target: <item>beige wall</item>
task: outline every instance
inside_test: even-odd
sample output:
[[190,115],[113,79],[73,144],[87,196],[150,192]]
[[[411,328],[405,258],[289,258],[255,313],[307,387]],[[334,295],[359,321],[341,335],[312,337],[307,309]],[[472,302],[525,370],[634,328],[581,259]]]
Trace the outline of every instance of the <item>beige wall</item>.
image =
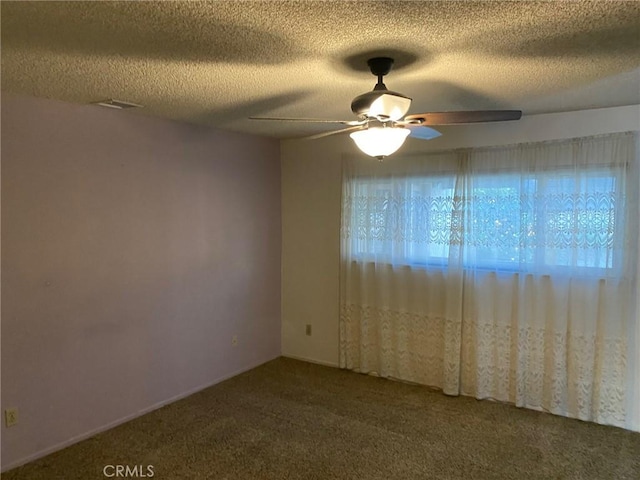
[[[19,423],[11,428],[2,427],[2,466],[3,470],[62,447],[280,355],[280,268],[281,230],[280,153],[278,141],[145,117],[134,113],[40,99],[2,95],[2,408],[19,408]],[[231,346],[232,335],[238,336],[238,346]]]
[[[332,365],[338,365],[339,240],[341,188],[341,163],[343,155],[359,153],[347,135],[312,141],[291,140],[282,143],[282,220],[283,224],[282,253],[282,349],[284,355]],[[517,122],[441,128],[443,136],[431,141],[409,139],[398,153],[416,153],[422,151],[518,143],[549,140],[640,129],[640,110],[638,105],[576,112],[528,116]],[[312,336],[305,336],[305,324],[312,324]]]
[[[633,430],[640,432],[640,279],[638,279],[636,287],[637,294],[635,334],[635,352],[633,352],[631,357],[632,361],[631,365],[632,377],[635,382],[635,393],[631,400],[631,413],[632,417],[631,424]],[[640,223],[639,227],[636,246],[638,254],[637,259],[638,260],[637,271],[640,272]],[[640,185],[640,168],[636,168],[636,172],[638,175],[638,185]],[[637,145],[637,151],[640,156],[640,138],[638,138]],[[635,366],[633,360],[633,356],[635,356]]]

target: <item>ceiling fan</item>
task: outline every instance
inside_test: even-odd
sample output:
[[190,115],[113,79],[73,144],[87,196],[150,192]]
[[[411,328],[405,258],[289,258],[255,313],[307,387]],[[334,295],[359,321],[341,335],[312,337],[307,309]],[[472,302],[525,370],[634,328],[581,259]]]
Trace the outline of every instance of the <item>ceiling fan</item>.
[[381,159],[397,151],[403,144],[407,136],[428,140],[435,138],[442,134],[429,126],[519,120],[522,114],[521,110],[496,110],[433,112],[407,115],[412,99],[400,93],[388,90],[382,78],[389,73],[395,60],[388,57],[375,57],[366,61],[372,74],[378,78],[377,83],[372,91],[365,93],[354,98],[350,107],[359,120],[329,120],[309,118],[259,117],[249,117],[254,120],[265,120],[341,124],[347,127],[306,137],[308,139],[314,139],[336,134],[348,133],[362,151],[371,156]]

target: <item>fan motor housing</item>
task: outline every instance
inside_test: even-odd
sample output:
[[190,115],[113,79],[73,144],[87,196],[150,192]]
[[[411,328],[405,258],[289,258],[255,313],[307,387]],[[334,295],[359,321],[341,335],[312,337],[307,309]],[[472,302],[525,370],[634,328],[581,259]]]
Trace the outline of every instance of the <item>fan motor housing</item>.
[[[354,98],[351,104],[352,112],[361,118],[365,118],[374,117],[382,120],[386,118],[395,120],[399,119],[397,112],[402,111],[401,116],[405,114],[409,107],[411,100],[409,97],[393,91],[380,89],[365,93]],[[380,111],[372,112],[372,105],[383,96],[385,96],[384,108]]]

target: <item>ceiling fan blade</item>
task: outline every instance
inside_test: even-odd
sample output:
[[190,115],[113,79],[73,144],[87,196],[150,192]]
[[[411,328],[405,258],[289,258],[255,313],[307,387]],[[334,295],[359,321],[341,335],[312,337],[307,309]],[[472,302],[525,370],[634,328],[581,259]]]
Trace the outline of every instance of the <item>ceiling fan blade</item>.
[[310,136],[302,137],[303,140],[313,140],[337,134],[341,134],[355,131],[361,129],[361,126],[357,125],[359,126],[354,126],[342,129],[316,134]]
[[304,118],[276,117],[249,117],[249,119],[254,120],[282,121],[289,122],[319,123],[343,124],[344,125],[359,126],[365,124],[366,120],[359,121],[357,120],[351,121],[326,119]]
[[407,115],[404,119],[405,123],[414,121],[422,125],[441,125],[458,124],[505,121],[519,120],[523,113],[519,110],[485,110],[483,111],[464,111],[442,112],[435,112]]
[[409,128],[410,132],[409,136],[415,138],[426,140],[430,140],[438,137],[442,135],[439,131],[422,125],[415,125],[407,124],[404,128]]

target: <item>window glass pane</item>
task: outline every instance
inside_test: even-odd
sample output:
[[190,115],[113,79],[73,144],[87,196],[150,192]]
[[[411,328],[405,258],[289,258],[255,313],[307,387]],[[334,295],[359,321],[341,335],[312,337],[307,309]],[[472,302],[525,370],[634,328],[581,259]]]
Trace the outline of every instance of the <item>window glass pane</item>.
[[621,173],[613,170],[594,170],[583,171],[552,171],[517,173],[474,174],[457,194],[455,190],[455,176],[448,176],[352,179],[350,185],[351,189],[349,227],[352,253],[360,257],[374,257],[402,264],[447,266],[451,246],[461,242],[464,265],[471,267],[526,271],[553,268],[612,269],[619,260],[613,256],[614,235],[622,229],[615,212],[622,197],[618,191]]

